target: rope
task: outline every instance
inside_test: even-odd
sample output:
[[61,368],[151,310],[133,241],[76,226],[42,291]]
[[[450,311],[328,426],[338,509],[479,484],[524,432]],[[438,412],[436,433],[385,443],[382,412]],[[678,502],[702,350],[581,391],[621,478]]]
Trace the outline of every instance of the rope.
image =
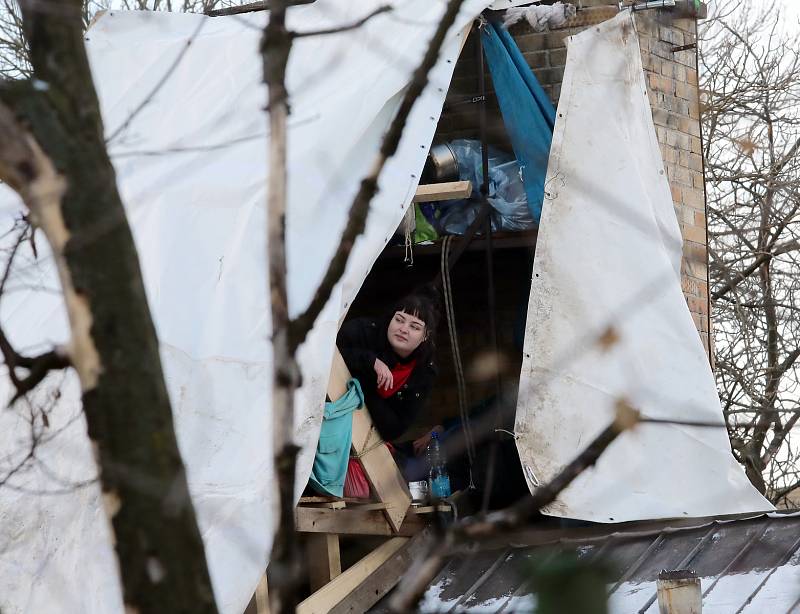
[[454,236],[446,236],[442,244],[441,275],[446,314],[450,336],[450,342],[456,374],[459,411],[461,417],[469,463],[470,482],[469,487],[475,489],[472,473],[475,453],[472,430],[467,408],[466,388],[462,362],[455,321],[450,274],[449,259],[450,246]]
[[414,262],[413,251],[413,236],[416,230],[415,209],[415,204],[412,202],[407,210],[403,220],[404,232],[404,246],[405,250],[404,259],[404,263],[409,267],[413,266]]
[[373,433],[377,433],[376,429],[374,425],[372,425],[366,436],[361,452],[357,454],[352,454],[351,452],[350,458],[354,458],[359,459],[368,453],[386,443],[381,439],[383,438],[378,437],[376,442],[370,445],[370,441],[372,438]]

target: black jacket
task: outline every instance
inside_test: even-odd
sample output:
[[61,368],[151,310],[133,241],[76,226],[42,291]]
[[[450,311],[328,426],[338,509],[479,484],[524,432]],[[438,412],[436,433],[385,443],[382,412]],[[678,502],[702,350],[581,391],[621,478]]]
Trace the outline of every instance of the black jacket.
[[393,351],[387,339],[386,326],[375,320],[367,318],[358,318],[346,322],[342,327],[337,338],[337,345],[352,376],[359,380],[365,397],[366,406],[379,433],[385,441],[391,441],[402,435],[413,422],[430,393],[437,371],[432,357],[417,356],[418,350],[408,358],[417,358],[417,364],[405,384],[394,394],[385,400],[377,392],[377,377],[374,367],[376,358],[382,360],[391,370],[401,360]]

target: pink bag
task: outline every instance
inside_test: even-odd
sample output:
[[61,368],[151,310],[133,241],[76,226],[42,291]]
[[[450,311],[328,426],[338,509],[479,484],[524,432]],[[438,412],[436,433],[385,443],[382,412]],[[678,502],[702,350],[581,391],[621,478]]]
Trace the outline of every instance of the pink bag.
[[[369,499],[370,497],[370,487],[365,472],[361,463],[356,457],[349,457],[348,464],[343,491],[343,497]],[[390,442],[384,444],[392,455],[394,455],[395,448]]]
[[363,468],[360,462],[357,458],[349,458],[348,465],[344,484],[343,493],[344,497],[369,499],[370,495],[370,488]]

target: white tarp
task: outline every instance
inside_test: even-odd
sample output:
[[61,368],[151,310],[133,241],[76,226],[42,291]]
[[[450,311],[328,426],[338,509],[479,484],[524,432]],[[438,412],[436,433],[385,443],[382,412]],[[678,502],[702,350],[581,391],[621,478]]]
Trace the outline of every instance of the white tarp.
[[[157,329],[178,435],[221,612],[242,613],[266,564],[272,538],[272,452],[270,390],[269,310],[266,295],[265,193],[267,129],[258,45],[266,13],[219,18],[183,14],[109,12],[87,33],[87,45],[109,137],[142,107],[109,145],[138,249],[148,296]],[[292,111],[289,134],[288,288],[292,315],[304,310],[336,246],[351,201],[443,11],[443,2],[396,0],[391,12],[375,17],[360,29],[334,35],[296,39],[287,72]],[[4,614],[51,612],[106,614],[123,611],[109,531],[96,484],[75,485],[96,475],[74,376],[52,376],[37,393],[36,404],[49,407],[49,427],[43,427],[35,458],[0,486],[0,607]],[[385,244],[399,224],[416,187],[461,45],[461,31],[489,1],[466,1],[427,87],[413,109],[398,152],[383,171],[364,235],[357,242],[346,273],[300,353],[303,385],[297,396],[296,437],[302,448],[298,472],[298,493],[310,472],[338,322]],[[67,340],[67,327],[58,287],[46,253],[35,262],[25,245],[0,306],[3,326],[17,347],[29,353]],[[289,10],[289,27],[299,32],[349,24],[387,1],[319,1]],[[0,412],[1,477],[27,453],[30,430],[27,405]],[[5,188],[0,195],[6,227],[20,211],[18,200]],[[10,384],[3,378],[0,394],[10,398]],[[48,394],[60,384],[63,393],[57,400]]]
[[[651,117],[637,36],[630,12],[622,12],[615,18],[570,38],[545,190],[546,196],[535,258],[516,423],[520,457],[531,488],[551,478],[611,422],[617,400],[625,399],[650,417],[723,423],[722,413],[709,363],[682,294],[680,280],[682,241]],[[732,456],[725,429],[642,424],[613,443],[594,467],[584,472],[546,512],[552,515],[601,522],[739,513],[773,508],[750,484]],[[615,334],[601,336],[611,325]]]

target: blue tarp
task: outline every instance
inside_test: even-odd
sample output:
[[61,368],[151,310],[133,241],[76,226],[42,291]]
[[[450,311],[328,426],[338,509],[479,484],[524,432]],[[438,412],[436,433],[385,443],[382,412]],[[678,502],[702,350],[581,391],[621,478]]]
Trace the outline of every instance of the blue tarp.
[[555,109],[531,70],[511,35],[499,25],[488,23],[481,31],[484,53],[490,70],[495,91],[508,135],[519,165],[531,215],[538,225],[540,219],[544,190],[544,185],[555,119]]

